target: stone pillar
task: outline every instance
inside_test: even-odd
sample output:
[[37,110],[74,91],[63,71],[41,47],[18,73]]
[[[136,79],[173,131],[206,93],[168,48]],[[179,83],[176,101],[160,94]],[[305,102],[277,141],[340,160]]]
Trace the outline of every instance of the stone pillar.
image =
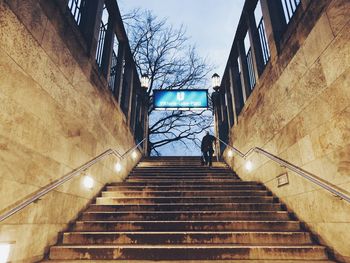
[[237,125],[237,117],[238,119],[236,108],[236,97],[234,89],[234,83],[233,76],[232,67],[229,67],[229,73],[228,71],[229,76],[230,90],[232,101],[233,116],[234,120],[233,121],[233,125]]
[[125,63],[125,46],[126,46],[124,42],[119,42],[119,45],[117,57],[116,77],[114,92],[114,94],[119,104],[120,106],[121,104],[121,98],[123,83],[123,79]]

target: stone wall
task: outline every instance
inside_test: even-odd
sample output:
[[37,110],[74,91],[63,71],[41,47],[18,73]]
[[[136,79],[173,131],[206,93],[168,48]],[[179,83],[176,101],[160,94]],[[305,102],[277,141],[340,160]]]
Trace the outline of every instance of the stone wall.
[[[0,186],[0,209],[2,213],[28,196],[109,148],[113,147],[122,153],[134,145],[134,140],[122,112],[97,72],[94,59],[90,59],[83,45],[79,49],[79,36],[69,28],[58,28],[67,24],[44,12],[39,1],[0,1]],[[83,187],[79,176],[48,194],[40,200],[0,224],[0,242],[15,242],[12,247],[10,262],[33,262],[42,258],[49,246],[55,244],[59,232],[67,228],[69,221],[77,217],[79,213],[103,187],[108,182],[122,180],[138,160],[124,159],[123,170],[119,173],[114,172],[113,167],[116,160],[110,157],[87,170],[95,179],[95,186],[90,190]]]
[[[349,193],[350,189],[350,22],[350,2],[345,0],[328,1],[311,31],[307,33],[308,20],[298,25],[285,45],[295,52],[290,60],[285,58],[289,57],[282,48],[277,58],[272,60],[265,70],[253,92],[247,101],[238,119],[238,124],[230,130],[230,143],[244,152],[255,146],[261,147],[312,173]],[[253,170],[249,172],[245,169],[243,160],[238,157],[229,158],[226,150],[225,158],[243,180],[254,180],[262,182],[288,206],[313,231],[318,234],[320,240],[334,250],[337,256],[344,261],[350,262],[350,205],[292,172],[288,171],[290,183],[282,187],[277,187],[276,177],[286,170],[261,155],[253,154],[250,158],[253,164]],[[305,18],[315,17],[311,9]],[[317,0],[313,4],[319,4]]]

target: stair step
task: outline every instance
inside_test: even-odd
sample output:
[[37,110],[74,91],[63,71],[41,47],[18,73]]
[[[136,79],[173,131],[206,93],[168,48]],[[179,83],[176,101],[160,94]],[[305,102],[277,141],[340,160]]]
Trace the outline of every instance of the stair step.
[[110,205],[106,205],[92,204],[86,211],[103,211],[107,212],[118,211],[211,211],[209,210],[218,211],[250,211],[248,210],[257,211],[281,211],[284,207],[279,203],[187,203],[177,204],[173,203],[153,204],[143,204],[145,205],[134,203],[136,204]]
[[219,190],[213,191],[208,190],[204,191],[102,191],[102,197],[187,197],[208,196],[267,196],[272,194],[266,190]]
[[115,197],[100,197],[96,198],[96,204],[136,204],[134,203],[141,204],[148,204],[171,203],[201,203],[205,202],[205,203],[209,202],[222,203],[231,202],[238,203],[236,202],[247,203],[265,203],[276,202],[279,200],[272,196],[199,196],[195,197],[139,197],[141,198],[135,197],[119,197],[121,198]]
[[161,185],[168,184],[187,184],[202,183],[207,184],[216,183],[214,184],[221,183],[233,183],[237,182],[237,179],[232,178],[226,179],[215,178],[195,179],[188,179],[186,178],[180,179],[139,179],[129,178],[125,183],[129,184],[130,183],[135,183],[154,184],[158,184],[156,185],[163,184]]
[[121,245],[99,246],[93,245],[85,246],[81,245],[71,246],[53,246],[50,250],[50,259],[90,259],[88,260],[103,259],[129,260],[133,259],[148,260],[199,260],[203,259],[208,260],[258,259],[281,259],[279,258],[294,260],[294,259],[303,260],[323,260],[328,258],[324,247],[315,245],[297,246],[255,246],[243,245],[239,246],[199,245],[195,245],[141,245]]
[[141,175],[143,176],[137,175],[129,175],[128,180],[132,179],[133,180],[202,180],[227,179],[236,179],[238,178],[233,175],[218,175],[214,176],[204,175],[188,175],[184,176],[166,175]]
[[[161,181],[163,180],[151,181],[143,181],[139,182],[129,181],[129,180],[124,182],[112,184],[117,186],[119,185],[128,186],[182,186],[180,185],[188,186],[194,185],[211,186],[215,186],[215,185],[219,186],[227,184],[232,185],[243,185],[241,184],[236,184],[237,182],[241,182],[234,179],[229,179],[225,180],[213,181],[204,180],[200,181],[196,180],[167,180]],[[249,184],[246,185],[249,186]]]
[[125,220],[141,220],[145,221],[164,220],[168,221],[171,220],[240,220],[268,220],[272,221],[285,220],[289,220],[291,215],[286,211],[129,211],[111,212],[94,211],[90,212],[84,212],[82,215],[81,220],[87,221],[92,220],[104,221]]
[[136,221],[132,220],[126,221],[100,221],[97,220],[93,221],[77,221],[74,227],[74,231],[170,231],[168,232],[175,231],[301,231],[300,222],[288,220],[284,221],[270,221],[262,220],[258,221],[224,220],[204,220],[200,221],[196,220],[188,220],[184,221],[176,220],[168,221],[164,220],[160,221]]
[[126,191],[135,190],[143,190],[166,191],[168,190],[173,191],[177,191],[188,190],[186,191],[195,190],[199,190],[203,191],[208,190],[266,190],[265,186],[259,185],[230,185],[226,184],[222,185],[186,185],[172,185],[168,186],[146,185],[130,185],[120,184],[118,185],[114,184],[116,185],[111,185],[107,186],[107,191],[117,191],[122,190]]
[[197,232],[117,232],[67,232],[63,234],[63,244],[68,245],[84,244],[85,245],[115,245],[138,244],[138,245],[153,244],[157,245],[164,244],[223,244],[227,245],[239,244],[262,245],[266,244],[273,245],[311,245],[312,241],[309,233],[305,232],[212,232],[201,232],[197,231]]

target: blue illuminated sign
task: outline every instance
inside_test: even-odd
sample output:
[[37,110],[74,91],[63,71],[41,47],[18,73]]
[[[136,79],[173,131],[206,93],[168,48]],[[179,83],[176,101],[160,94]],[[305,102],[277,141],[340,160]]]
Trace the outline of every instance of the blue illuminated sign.
[[179,109],[194,108],[198,108],[202,109],[204,108],[208,108],[208,90],[186,90],[154,90],[154,108],[159,109],[166,109],[173,108]]

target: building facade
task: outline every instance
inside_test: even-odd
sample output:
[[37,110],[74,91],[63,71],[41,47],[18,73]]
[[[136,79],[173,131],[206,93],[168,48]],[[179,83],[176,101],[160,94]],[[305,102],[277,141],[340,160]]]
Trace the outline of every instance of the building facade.
[[[0,129],[0,215],[33,195],[48,185],[111,147],[121,154],[133,147],[147,136],[147,109],[148,101],[142,88],[116,1],[108,0],[85,1],[81,0],[22,1],[0,0],[0,98],[1,102]],[[82,185],[82,176],[78,176],[52,191],[26,208],[0,223],[0,248],[3,243],[11,244],[10,262],[35,262],[43,258],[50,245],[56,244],[57,232],[66,229],[68,225],[102,188],[108,182],[122,181],[142,155],[140,151],[137,156],[128,156],[119,162],[117,172],[115,168],[116,160],[112,155],[83,172],[94,179],[94,186],[88,189]]]
[[[320,240],[334,249],[334,253],[342,260],[349,261],[350,257],[349,229],[350,225],[350,204],[336,197],[295,173],[275,163],[261,154],[249,154],[250,168],[246,169],[246,160],[232,153],[224,143],[232,145],[244,153],[255,147],[259,147],[313,174],[326,183],[345,193],[349,193],[350,189],[349,141],[350,135],[350,90],[349,86],[350,46],[350,2],[345,0],[279,0],[275,1],[263,0],[245,1],[245,3],[219,90],[220,98],[216,106],[218,135],[221,140],[220,149],[225,159],[244,180],[256,180],[262,182],[287,204],[308,227],[315,232]],[[286,172],[289,177],[289,184],[278,188],[277,176]]]

